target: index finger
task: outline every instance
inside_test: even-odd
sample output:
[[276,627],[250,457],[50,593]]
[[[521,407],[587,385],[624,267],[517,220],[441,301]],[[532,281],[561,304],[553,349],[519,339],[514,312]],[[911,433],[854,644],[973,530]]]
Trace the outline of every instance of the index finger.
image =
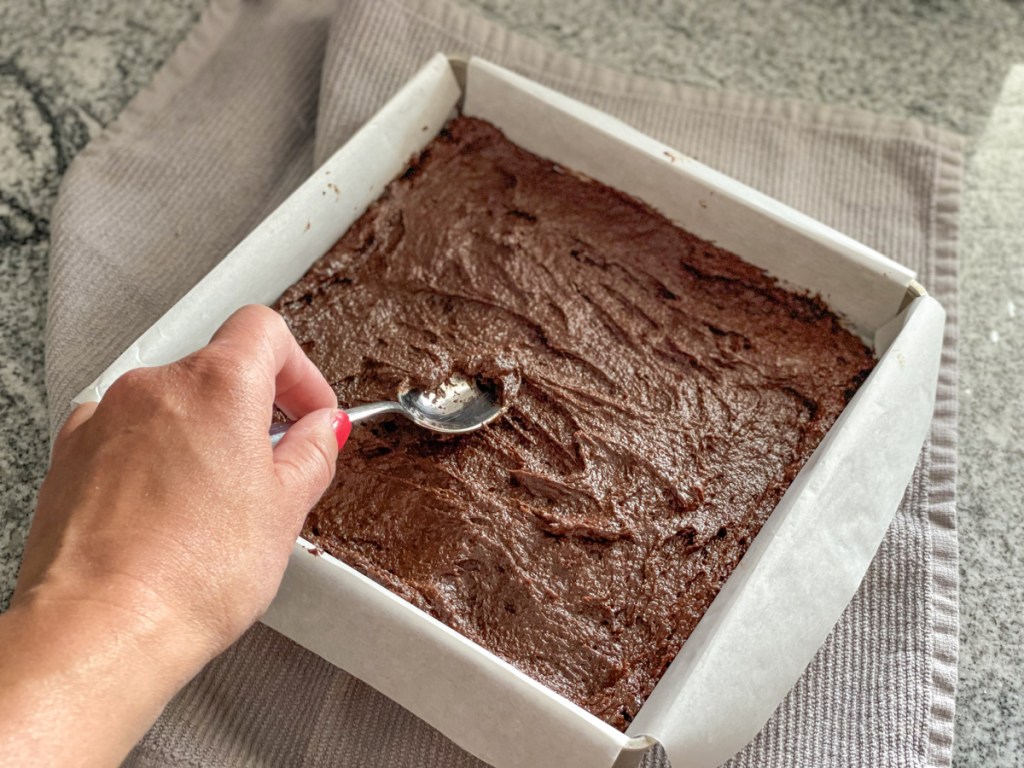
[[213,335],[210,345],[224,345],[253,351],[272,369],[274,385],[273,400],[289,418],[296,419],[321,408],[337,408],[337,398],[330,385],[300,347],[281,316],[270,308],[260,305],[248,305],[234,312]]

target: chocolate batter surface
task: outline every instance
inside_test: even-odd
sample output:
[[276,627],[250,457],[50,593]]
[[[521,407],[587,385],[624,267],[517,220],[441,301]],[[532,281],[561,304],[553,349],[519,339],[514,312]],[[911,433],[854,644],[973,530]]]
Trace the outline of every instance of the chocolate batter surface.
[[459,117],[277,304],[303,347],[332,383],[343,405],[392,398],[402,385],[432,386],[457,371],[485,375],[502,390],[508,412],[492,426],[470,435],[444,438],[397,418],[355,428],[340,458],[336,483],[306,520],[304,536],[612,725],[626,727],[695,626],[796,474],[875,363],[871,354],[817,299],[790,294],[740,258],[675,227],[658,213],[630,197],[525,152],[483,121]]

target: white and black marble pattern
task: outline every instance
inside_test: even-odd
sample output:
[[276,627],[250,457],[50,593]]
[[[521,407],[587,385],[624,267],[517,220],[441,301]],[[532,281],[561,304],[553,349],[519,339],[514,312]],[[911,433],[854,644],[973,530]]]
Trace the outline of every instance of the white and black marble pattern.
[[203,0],[110,0],[80,3],[67,0],[15,0],[0,4],[0,415],[0,608],[8,604],[38,488],[48,460],[48,425],[43,373],[49,219],[61,177],[76,153],[122,110],[123,106],[152,76],[197,18]]

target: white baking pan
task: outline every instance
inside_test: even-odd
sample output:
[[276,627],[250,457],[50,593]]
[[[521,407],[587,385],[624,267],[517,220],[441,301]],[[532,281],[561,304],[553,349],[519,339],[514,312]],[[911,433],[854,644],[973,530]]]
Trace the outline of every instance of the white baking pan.
[[914,274],[861,244],[687,157],[684,148],[667,147],[609,116],[487,62],[436,56],[363,128],[75,400],[97,400],[119,375],[134,367],[167,363],[200,347],[231,312],[245,303],[271,303],[328,249],[457,110],[492,122],[522,147],[644,200],[681,226],[736,253],[794,287],[817,293],[874,347],[881,360],[796,479],[713,604],[625,734],[618,731],[329,555],[313,556],[307,541],[298,541],[280,591],[264,622],[393,698],[477,756],[499,768],[596,768],[635,765],[650,746],[660,741],[676,768],[712,768],[730,757],[756,734],[811,660],[858,587],[907,486],[932,416],[944,319],[943,309],[914,282]]

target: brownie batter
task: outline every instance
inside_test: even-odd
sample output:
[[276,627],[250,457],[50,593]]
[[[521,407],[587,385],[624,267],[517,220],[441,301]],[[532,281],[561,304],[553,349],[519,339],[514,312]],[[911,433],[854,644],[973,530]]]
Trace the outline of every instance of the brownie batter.
[[355,428],[339,460],[337,482],[308,517],[303,536],[620,730],[627,726],[696,625],[799,470],[875,363],[870,352],[817,298],[795,295],[740,258],[676,227],[642,202],[516,147],[488,122],[458,117],[448,126],[331,249],[277,304],[304,349],[334,386],[342,405],[392,398],[403,385],[431,387],[455,372],[482,374],[501,391],[506,411],[495,424],[470,435],[447,437],[422,430],[398,416]]

